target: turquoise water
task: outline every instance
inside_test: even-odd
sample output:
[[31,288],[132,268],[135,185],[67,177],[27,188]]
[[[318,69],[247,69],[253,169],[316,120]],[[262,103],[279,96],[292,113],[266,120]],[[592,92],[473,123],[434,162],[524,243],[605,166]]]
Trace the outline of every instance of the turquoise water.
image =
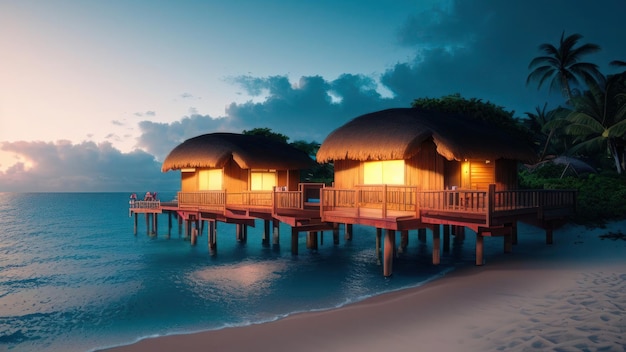
[[[173,228],[171,238],[167,239],[167,217],[163,214],[159,220],[159,237],[146,236],[145,222],[140,214],[138,236],[133,236],[133,221],[128,215],[128,193],[46,193],[24,194],[0,193],[0,350],[21,351],[85,351],[131,343],[145,337],[184,333],[270,321],[298,312],[333,308],[386,292],[421,285],[461,265],[472,265],[474,260],[474,234],[468,231],[465,241],[453,241],[450,253],[442,253],[442,263],[438,267],[431,264],[431,235],[424,244],[417,239],[417,231],[411,231],[409,248],[394,261],[394,276],[385,279],[375,252],[375,229],[355,225],[353,241],[346,241],[340,235],[340,244],[333,245],[332,234],[327,231],[318,251],[307,250],[305,236],[301,233],[298,256],[292,256],[290,249],[290,227],[281,224],[280,245],[261,245],[262,222],[249,229],[247,244],[236,242],[234,225],[218,223],[218,252],[209,256],[205,233],[194,248],[178,234],[177,225]],[[486,240],[485,253],[501,253],[502,241]],[[174,195],[162,193],[161,200],[171,199]]]

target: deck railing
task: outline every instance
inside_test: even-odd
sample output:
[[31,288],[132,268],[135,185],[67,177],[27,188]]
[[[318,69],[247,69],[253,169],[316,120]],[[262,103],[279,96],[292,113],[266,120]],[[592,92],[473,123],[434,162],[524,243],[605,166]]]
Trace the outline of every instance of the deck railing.
[[161,203],[159,200],[151,201],[136,200],[132,201],[132,199],[129,203],[129,208],[132,209],[158,209],[161,207]]
[[552,207],[575,208],[576,191],[570,190],[517,190],[495,191],[495,185],[490,185],[489,190],[444,190],[420,191],[414,186],[368,185],[364,186],[359,185],[352,189],[323,188],[321,192],[321,212],[328,211],[340,208],[369,208],[382,209],[383,218],[391,210],[414,212],[416,217],[420,217],[420,210],[474,213],[492,215],[502,211]]
[[319,200],[320,189],[325,185],[321,183],[300,183],[297,191],[283,191],[282,188],[278,187],[271,191],[245,191],[239,192],[217,191],[178,192],[178,205],[181,207],[193,207],[218,210],[224,210],[226,206],[243,206],[282,209],[304,209],[305,203]]

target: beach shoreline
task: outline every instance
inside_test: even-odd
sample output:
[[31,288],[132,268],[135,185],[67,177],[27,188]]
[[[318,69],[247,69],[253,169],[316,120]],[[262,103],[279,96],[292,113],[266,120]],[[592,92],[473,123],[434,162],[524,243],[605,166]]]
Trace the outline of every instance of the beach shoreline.
[[112,352],[172,351],[179,350],[188,352],[212,350],[227,351],[255,350],[292,351],[369,351],[387,349],[398,351],[434,350],[441,351],[531,351],[554,350],[570,351],[599,350],[626,350],[626,306],[626,241],[618,235],[615,239],[600,238],[602,234],[624,232],[626,222],[615,222],[604,228],[591,229],[570,225],[556,231],[554,245],[527,246],[522,243],[514,247],[513,253],[489,255],[485,266],[461,268],[422,286],[386,293],[336,309],[295,314],[272,322],[182,335],[175,335],[144,339],[136,343],[104,350]]

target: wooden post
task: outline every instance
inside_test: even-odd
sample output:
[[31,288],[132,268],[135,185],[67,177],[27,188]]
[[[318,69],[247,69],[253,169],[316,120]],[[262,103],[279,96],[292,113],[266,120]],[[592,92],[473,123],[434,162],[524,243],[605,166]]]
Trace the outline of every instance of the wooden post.
[[392,275],[393,267],[393,262],[395,243],[395,231],[387,229],[386,232],[384,242],[384,248],[383,269],[384,277],[388,277]]
[[450,251],[450,225],[443,225],[443,252],[445,253],[449,253]]
[[149,237],[150,233],[150,222],[149,213],[146,212],[145,215],[146,229],[146,233]]
[[425,228],[422,228],[418,229],[418,240],[423,243],[427,242],[426,241],[426,230]]
[[483,257],[484,243],[484,237],[482,234],[482,230],[479,229],[476,235],[476,263],[475,261],[476,266],[482,266],[484,263]]
[[273,228],[273,244],[278,246],[280,238],[279,227],[280,223],[278,220],[274,219],[272,222]]
[[242,224],[236,224],[236,241],[238,242],[242,242],[243,235]]
[[185,222],[185,232],[184,237],[186,240],[189,239],[189,238],[191,234],[191,229],[192,221],[190,220],[184,220]]
[[137,235],[138,221],[138,214],[136,213],[134,213],[134,235]]
[[153,228],[152,232],[154,236],[158,236],[158,215],[157,213],[153,213]]
[[169,239],[171,237],[172,221],[172,213],[170,212],[168,212],[168,227],[167,238]]
[[439,265],[440,263],[440,225],[434,225],[432,229],[433,237],[433,244],[432,259],[433,265]]
[[307,232],[307,241],[306,246],[307,244],[307,249],[316,250],[318,249],[318,233],[315,231],[311,231],[313,232]]
[[182,232],[183,218],[180,214],[177,214],[178,224],[178,231],[179,237],[181,236]]
[[298,255],[298,232],[297,228],[292,228],[291,235],[291,251],[292,255]]
[[322,247],[324,244],[324,231],[320,231],[319,245],[320,244]]
[[517,245],[518,241],[518,232],[517,223],[515,220],[512,224],[512,243],[513,245]]
[[242,232],[243,238],[243,242],[246,243],[247,243],[248,231],[248,226],[245,224],[243,224],[243,234]]
[[215,254],[217,248],[216,237],[216,221],[213,221],[209,220],[208,239],[208,246],[210,254]]
[[350,241],[352,240],[353,230],[353,224],[347,224],[346,222],[344,229],[344,236],[346,241]]
[[403,253],[405,251],[408,246],[409,242],[409,231],[407,230],[402,230],[401,232],[401,236],[400,247],[401,251],[399,252]]
[[191,231],[191,245],[194,246],[197,244],[198,230],[197,226],[195,226]]
[[382,229],[380,228],[376,228],[376,257],[379,258],[381,253],[381,247]]
[[546,229],[546,244],[551,245],[553,244],[553,231],[552,224],[548,224],[548,226]]
[[262,244],[265,245],[269,245],[270,231],[270,221],[268,220],[263,220],[264,222],[263,234],[262,239]]
[[511,253],[512,251],[512,234],[510,233],[503,235],[504,253]]
[[333,243],[334,245],[338,245],[339,243],[339,224],[337,223],[333,223]]

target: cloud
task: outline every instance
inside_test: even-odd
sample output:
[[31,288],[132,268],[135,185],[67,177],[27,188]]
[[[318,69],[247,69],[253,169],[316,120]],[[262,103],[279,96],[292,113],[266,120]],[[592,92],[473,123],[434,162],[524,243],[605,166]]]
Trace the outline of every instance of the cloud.
[[124,126],[124,123],[118,120],[112,120],[111,123],[112,124],[116,126]]
[[230,124],[230,119],[218,118],[212,118],[207,115],[192,114],[172,123],[164,123],[154,122],[146,120],[139,122],[139,127],[141,134],[137,139],[136,147],[140,148],[155,156],[157,160],[163,161],[166,155],[177,145],[189,138],[204,134],[218,131],[229,132],[236,132]]
[[144,112],[138,112],[134,113],[135,116],[140,117],[146,116],[151,117],[157,116],[155,111],[146,111]]
[[83,142],[75,145],[68,141],[46,142],[1,142],[0,150],[17,155],[29,162],[17,162],[5,171],[0,173],[0,191],[33,192],[58,191],[132,191],[149,190],[177,190],[179,177],[176,173],[160,173],[160,162],[155,161],[153,156],[142,151],[134,151],[130,153],[122,153],[107,142],[97,144],[93,142]]

